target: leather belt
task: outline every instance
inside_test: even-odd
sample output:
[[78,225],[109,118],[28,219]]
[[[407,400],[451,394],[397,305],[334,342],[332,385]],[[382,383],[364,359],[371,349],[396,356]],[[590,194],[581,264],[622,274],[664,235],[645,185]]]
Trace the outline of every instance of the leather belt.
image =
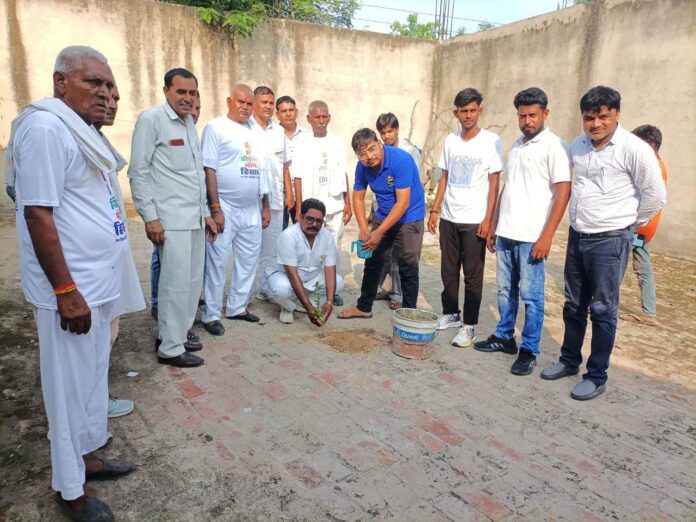
[[624,232],[631,227],[625,227],[627,228],[594,233],[584,233],[578,232],[573,229],[574,232],[581,238],[585,239],[592,238],[596,238],[617,237],[623,235]]

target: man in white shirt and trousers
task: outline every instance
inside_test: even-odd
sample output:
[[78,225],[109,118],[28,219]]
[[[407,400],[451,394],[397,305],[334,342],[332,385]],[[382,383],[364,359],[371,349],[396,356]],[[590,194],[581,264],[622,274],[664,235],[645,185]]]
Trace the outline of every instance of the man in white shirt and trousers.
[[553,380],[578,373],[582,358],[581,352],[586,332],[588,311],[592,322],[591,349],[583,379],[570,393],[574,400],[591,400],[605,391],[609,361],[615,340],[620,288],[631,249],[634,228],[648,222],[666,203],[666,190],[657,158],[649,145],[619,125],[621,95],[611,87],[597,86],[588,91],[579,101],[584,133],[573,141],[570,151],[575,176],[569,205],[570,227],[564,272],[565,286],[565,302],[563,312],[565,331],[559,362],[542,371],[541,378]]
[[[325,227],[333,237],[340,255],[341,243],[344,227],[350,221],[352,214],[347,173],[345,148],[340,138],[327,130],[331,119],[328,106],[324,101],[314,100],[308,107],[307,121],[312,126],[313,136],[306,137],[298,142],[290,168],[290,173],[294,183],[297,217],[301,212],[301,204],[304,199],[314,198],[323,202],[326,207]],[[334,301],[337,306],[343,306],[343,299],[337,294]]]
[[234,86],[227,100],[228,114],[214,119],[203,129],[202,148],[209,205],[219,232],[216,242],[207,246],[205,268],[205,309],[202,319],[204,327],[213,335],[224,335],[225,329],[221,322],[222,312],[222,301],[229,258],[234,252],[234,260],[232,281],[226,304],[226,315],[228,319],[258,323],[259,317],[247,310],[252,291],[261,249],[262,231],[270,222],[268,163],[266,159],[265,149],[259,142],[259,135],[252,131],[249,121],[254,103],[254,96],[250,86],[239,84]]
[[48,421],[55,501],[72,520],[114,520],[109,506],[95,497],[86,495],[84,481],[118,477],[133,471],[133,465],[110,462],[91,454],[107,442],[108,373],[110,346],[110,327],[115,303],[121,293],[121,280],[128,247],[125,219],[116,197],[111,173],[117,170],[117,160],[92,124],[105,121],[110,90],[114,87],[113,75],[103,55],[90,47],[74,46],[63,49],[57,57],[53,76],[54,98],[45,98],[26,107],[13,123],[5,159],[5,175],[15,181],[17,209],[17,235],[19,243],[22,287],[26,298],[33,306],[39,337],[41,382]]

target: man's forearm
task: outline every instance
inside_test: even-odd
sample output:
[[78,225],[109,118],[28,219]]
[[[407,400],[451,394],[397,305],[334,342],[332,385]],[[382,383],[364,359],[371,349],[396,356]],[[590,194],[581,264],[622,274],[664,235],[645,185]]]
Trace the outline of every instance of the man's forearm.
[[262,207],[264,210],[268,210],[270,207],[269,202],[269,198],[268,194],[264,194],[262,197]]
[[392,208],[389,213],[386,217],[380,224],[377,228],[380,232],[384,233],[397,223],[403,216],[407,210],[410,202],[410,198],[403,201],[397,200],[396,204]]
[[336,266],[326,266],[324,269],[326,292],[327,302],[332,303],[336,292]]
[[433,210],[439,212],[443,201],[448,181],[448,171],[443,170],[441,173],[441,177],[438,186],[435,199],[431,208]]
[[283,184],[286,195],[292,194],[293,190],[292,185],[292,181],[290,175],[289,168],[286,162],[283,166]]
[[499,173],[493,173],[488,176],[489,187],[487,199],[487,209],[485,219],[490,220],[495,212],[496,204],[498,198],[499,180]]
[[293,267],[285,264],[284,267],[293,291],[304,308],[308,310],[314,307],[307,296],[302,282],[299,276],[297,267]]
[[554,192],[551,209],[549,213],[549,216],[541,233],[540,237],[552,238],[555,234],[564,214],[570,197],[571,187],[571,182],[562,182],[560,183],[554,184]]
[[365,210],[365,206],[364,202],[365,192],[364,190],[360,191],[354,190],[352,196],[353,202],[353,206],[354,214],[358,223],[359,230],[362,230],[368,227]]
[[217,190],[217,185],[216,170],[207,167],[204,168],[206,189],[208,200],[208,206],[219,205],[219,198]]
[[68,284],[73,280],[66,263],[59,237],[53,218],[53,208],[29,206],[24,208],[24,217],[37,259],[53,288]]

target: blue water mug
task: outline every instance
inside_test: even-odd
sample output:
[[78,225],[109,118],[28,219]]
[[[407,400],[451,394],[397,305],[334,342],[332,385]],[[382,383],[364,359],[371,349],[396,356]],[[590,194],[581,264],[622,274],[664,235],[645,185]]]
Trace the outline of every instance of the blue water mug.
[[354,252],[357,247],[357,253],[358,257],[364,259],[368,259],[372,257],[372,251],[367,251],[362,249],[363,241],[361,240],[357,240],[352,242],[351,247],[351,252]]

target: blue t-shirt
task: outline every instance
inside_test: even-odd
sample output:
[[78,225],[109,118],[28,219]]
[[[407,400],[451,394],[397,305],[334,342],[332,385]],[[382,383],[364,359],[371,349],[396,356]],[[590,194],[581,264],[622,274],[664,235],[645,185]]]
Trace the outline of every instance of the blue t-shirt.
[[375,212],[375,217],[381,221],[385,219],[396,202],[396,195],[395,190],[410,188],[410,201],[407,210],[398,222],[405,223],[424,220],[425,214],[425,200],[423,187],[420,180],[417,166],[410,154],[400,149],[386,145],[384,145],[384,156],[382,168],[378,173],[358,161],[355,172],[354,191],[361,191],[366,190],[368,186],[375,194],[379,206]]

